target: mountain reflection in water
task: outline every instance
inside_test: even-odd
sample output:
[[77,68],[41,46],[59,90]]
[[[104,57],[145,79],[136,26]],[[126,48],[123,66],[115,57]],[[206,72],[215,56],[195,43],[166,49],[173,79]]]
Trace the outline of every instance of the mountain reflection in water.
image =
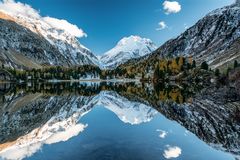
[[[150,151],[144,154],[149,159],[155,159],[157,155],[161,159],[181,158],[184,159],[202,159],[200,150],[194,156],[194,153],[190,154],[187,151],[191,152],[191,148],[198,147],[212,158],[229,159],[240,158],[240,106],[239,102],[223,102],[217,101],[218,99],[212,98],[208,92],[202,88],[197,86],[191,87],[187,86],[169,85],[156,86],[148,84],[126,83],[108,83],[62,83],[18,84],[0,84],[0,157],[3,159],[41,159],[38,156],[40,150],[48,155],[44,147],[61,144],[62,148],[69,142],[76,144],[71,139],[80,136],[78,141],[82,141],[86,138],[86,145],[83,141],[78,151],[80,155],[72,157],[76,159],[146,159],[146,157],[135,154],[145,147]],[[111,141],[116,141],[110,148],[106,147],[110,141],[104,139],[114,131],[109,129],[115,129],[116,138],[112,137]],[[104,126],[109,125],[112,127],[106,127],[106,133],[97,128],[95,134],[86,133],[91,131],[91,127]],[[106,119],[109,114],[105,109],[115,114],[122,123],[113,118]],[[97,136],[97,134],[101,135],[103,139],[95,139],[95,141],[90,143],[88,137]],[[153,133],[160,139],[164,140],[164,144],[159,144],[153,135]],[[186,141],[179,139],[177,132],[184,134]],[[130,131],[134,137],[130,134],[122,139],[120,138]],[[105,116],[99,117],[99,113],[104,113]],[[194,142],[195,146],[186,146]],[[165,129],[161,129],[160,126],[165,126]],[[107,122],[99,123],[105,119]],[[58,151],[51,149],[53,153]],[[130,139],[126,144],[124,142]],[[131,129],[138,126],[139,128]],[[134,135],[133,132],[139,133]],[[173,143],[177,142],[178,146]]]

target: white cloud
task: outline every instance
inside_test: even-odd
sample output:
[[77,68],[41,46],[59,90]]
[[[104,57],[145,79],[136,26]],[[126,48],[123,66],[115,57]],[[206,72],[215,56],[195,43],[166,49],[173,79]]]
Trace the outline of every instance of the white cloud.
[[2,0],[4,1],[0,1],[0,11],[2,11],[8,13],[8,14],[16,16],[16,15],[20,15],[28,17],[36,18],[40,18],[39,12],[32,8],[30,5],[24,4],[20,2],[16,2],[13,0]]
[[182,152],[181,150],[182,149],[176,146],[171,147],[171,146],[168,145],[166,150],[164,150],[164,152],[163,156],[167,159],[176,158],[180,156]]
[[157,31],[162,30],[166,28],[167,28],[167,26],[165,22],[163,21],[161,21],[157,24],[160,26],[156,29]]
[[48,24],[52,27],[63,30],[67,32],[73,36],[78,38],[85,37],[87,36],[82,29],[78,28],[76,25],[72,24],[65,20],[62,20],[50,17],[42,17],[40,14],[40,12],[32,8],[30,5],[24,4],[20,2],[16,2],[13,0],[2,0],[4,1],[0,1],[0,11],[12,15],[13,17],[16,16],[20,15],[24,17],[32,18],[41,20]]
[[67,31],[69,33],[72,35],[74,35],[76,37],[83,37],[87,36],[81,28],[80,30],[77,26],[70,23],[65,20],[61,20],[54,18],[49,17],[45,17],[42,19],[54,28],[56,28]]
[[181,5],[176,1],[164,1],[163,5],[163,9],[164,9],[166,14],[177,13],[181,11]]
[[165,138],[167,135],[169,133],[163,130],[158,129],[157,132],[159,132],[159,137],[161,138]]

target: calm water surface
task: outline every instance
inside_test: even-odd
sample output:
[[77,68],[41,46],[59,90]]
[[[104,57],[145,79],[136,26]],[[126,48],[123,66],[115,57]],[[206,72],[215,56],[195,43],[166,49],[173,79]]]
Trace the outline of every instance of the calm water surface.
[[[211,118],[206,115],[212,114],[201,113],[200,108],[192,110],[195,101],[185,95],[191,96],[179,90],[174,87],[166,90],[159,91],[147,89],[148,96],[139,97],[135,91],[138,86],[138,94],[142,95],[143,89],[147,86],[133,85],[105,85],[97,84],[71,85],[56,85],[49,85],[42,87],[32,85],[16,87],[17,86],[6,86],[2,87],[1,105],[1,122],[0,155],[1,159],[21,159],[38,160],[42,159],[53,160],[77,159],[88,160],[158,160],[166,159],[227,160],[239,158],[239,149],[236,144],[240,141],[234,138],[239,137],[239,130],[234,130],[230,131],[226,126],[232,125],[237,127],[238,122],[226,122],[219,118]],[[227,134],[228,138],[219,138],[219,134]],[[170,96],[160,97],[162,91]],[[212,126],[213,124],[218,125],[218,120],[222,126]],[[227,133],[215,133],[218,131],[225,132]],[[189,98],[193,101],[189,104]],[[228,141],[229,145],[223,144]]]

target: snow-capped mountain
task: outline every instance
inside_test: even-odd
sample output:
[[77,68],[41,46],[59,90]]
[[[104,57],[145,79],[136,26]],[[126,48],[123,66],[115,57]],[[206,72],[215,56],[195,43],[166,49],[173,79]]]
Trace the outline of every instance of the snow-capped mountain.
[[[7,1],[5,5],[9,5],[0,8],[0,18],[2,23],[5,23],[0,27],[4,28],[1,31],[2,34],[1,39],[1,48],[5,52],[1,55],[2,63],[10,67],[22,67],[22,64],[26,64],[27,60],[31,64],[24,66],[27,67],[38,68],[44,65],[51,65],[74,66],[84,65],[88,64],[93,65],[98,65],[98,58],[88,49],[81,44],[79,42],[77,37],[81,36],[85,36],[85,33],[76,26],[71,24],[65,20],[61,20],[49,17],[43,17],[35,10],[24,4]],[[11,7],[13,5],[17,5],[19,10],[12,10]],[[22,35],[26,36],[24,40],[21,36]],[[35,42],[37,38],[36,44],[30,44]],[[17,32],[13,29],[18,28]],[[23,10],[28,10],[27,13]],[[16,22],[14,23],[8,23],[10,22]],[[32,14],[27,14],[28,12]]]
[[115,47],[104,54],[100,59],[100,61],[104,68],[110,69],[114,69],[115,68],[119,65],[131,59],[138,58],[146,55],[151,53],[152,52],[157,48],[153,42],[150,39],[142,38],[138,36],[129,36],[131,37],[126,37],[120,40]]
[[[42,66],[54,65],[59,65],[67,67],[72,66],[86,65],[86,64],[99,66],[101,68],[113,69],[130,59],[142,57],[150,53],[157,48],[151,40],[137,36],[126,37],[119,41],[117,45],[112,49],[99,58],[96,56],[88,49],[79,43],[78,37],[83,37],[87,35],[84,32],[76,26],[64,20],[48,17],[41,16],[39,12],[27,5],[19,2],[17,3],[13,1],[5,1],[0,6],[0,17],[2,24],[1,48],[4,55],[0,55],[0,63],[12,68],[39,68]],[[14,23],[8,23],[10,22],[16,22]],[[15,28],[17,28],[17,33]]]
[[[47,40],[54,46],[59,50],[63,57],[70,61],[70,65],[74,66],[77,65],[91,64],[92,65],[98,65],[98,60],[96,56],[88,49],[86,47],[79,43],[78,39],[73,35],[61,29],[57,28],[47,21],[45,19],[47,18],[38,18],[40,19],[35,18],[27,17],[20,15],[16,16],[15,15],[16,22],[36,33],[41,35],[42,36]],[[50,63],[54,65],[54,61],[51,61],[51,59],[49,59]]]
[[196,60],[197,64],[201,64],[203,61],[207,61],[213,69],[223,66],[227,66],[235,60],[240,60],[239,45],[240,47],[240,5],[239,0],[233,4],[213,11],[200,20],[193,26],[188,29],[178,37],[174,39],[169,40],[146,58],[140,58],[132,61],[124,66],[133,65],[138,66],[139,63],[143,63],[154,64],[160,58],[165,57],[186,56],[184,57],[192,56]]
[[[42,17],[39,15],[31,16],[27,16],[23,14],[16,14],[15,12],[11,12],[0,10],[0,19],[3,24],[1,30],[2,35],[1,38],[1,46],[4,55],[0,55],[2,60],[4,60],[5,65],[14,68],[22,68],[25,64],[25,67],[38,68],[44,65],[52,65],[73,66],[86,65],[84,64],[96,65],[102,68],[113,69],[131,59],[138,58],[149,54],[157,48],[153,42],[150,39],[142,38],[138,36],[132,36],[121,39],[115,47],[98,58],[88,49],[78,42],[76,35],[70,33],[65,30],[58,27],[55,23],[64,23],[60,20],[48,17]],[[17,33],[15,28],[17,28]]]

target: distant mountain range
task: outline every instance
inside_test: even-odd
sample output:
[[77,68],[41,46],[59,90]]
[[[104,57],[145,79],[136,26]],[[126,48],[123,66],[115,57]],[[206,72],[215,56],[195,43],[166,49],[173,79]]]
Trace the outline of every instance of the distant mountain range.
[[44,66],[61,66],[70,67],[82,65],[95,65],[105,69],[114,69],[120,65],[124,67],[131,66],[138,66],[144,63],[153,65],[161,58],[181,56],[192,57],[197,61],[197,65],[206,60],[212,68],[217,68],[229,65],[233,60],[240,60],[240,56],[239,52],[240,46],[240,5],[238,0],[235,4],[218,9],[208,14],[202,19],[175,39],[171,39],[157,49],[155,45],[151,40],[137,36],[126,37],[119,41],[115,47],[104,54],[99,58],[88,49],[81,44],[76,37],[63,30],[52,26],[41,18],[34,18],[21,15],[12,15],[8,13],[0,12],[0,21],[1,25],[0,30],[0,64],[13,68],[40,68]]

